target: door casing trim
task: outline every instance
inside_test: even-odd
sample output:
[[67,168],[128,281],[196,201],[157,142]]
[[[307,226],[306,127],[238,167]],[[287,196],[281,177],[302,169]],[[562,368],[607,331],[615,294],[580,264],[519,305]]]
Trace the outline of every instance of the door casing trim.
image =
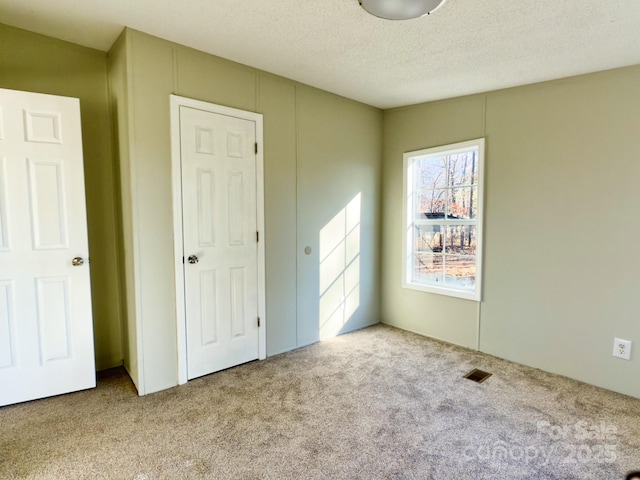
[[263,116],[264,115],[170,94],[172,196],[173,212],[174,277],[176,300],[176,311],[178,370],[178,384],[184,384],[188,381],[187,374],[187,354],[183,251],[181,155],[180,140],[180,107],[184,106],[213,113],[234,117],[255,122],[256,130],[256,141],[258,145],[256,156],[256,189],[257,227],[260,238],[258,244],[258,314],[260,318],[258,349],[258,359],[266,359],[266,310],[264,208],[264,167],[263,144]]

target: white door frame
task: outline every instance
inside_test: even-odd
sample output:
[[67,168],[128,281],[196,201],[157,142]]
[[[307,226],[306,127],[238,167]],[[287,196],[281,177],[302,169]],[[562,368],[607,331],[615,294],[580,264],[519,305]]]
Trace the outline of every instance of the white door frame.
[[234,117],[255,122],[256,128],[256,141],[258,145],[256,157],[256,185],[257,229],[259,233],[258,252],[258,313],[260,320],[258,347],[259,351],[258,358],[261,360],[266,358],[266,317],[265,266],[264,217],[264,168],[263,145],[263,115],[170,94],[171,142],[173,219],[175,288],[176,298],[177,347],[178,357],[178,383],[183,384],[187,382],[187,355],[184,266],[183,260],[182,187],[180,135],[180,107],[183,106],[218,114]]

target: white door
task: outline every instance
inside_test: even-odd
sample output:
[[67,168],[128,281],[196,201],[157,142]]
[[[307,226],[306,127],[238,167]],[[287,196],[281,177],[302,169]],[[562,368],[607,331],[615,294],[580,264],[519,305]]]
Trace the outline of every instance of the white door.
[[0,89],[0,405],[4,405],[95,387],[95,374],[91,304],[79,100],[70,98]]
[[258,256],[256,186],[256,126],[254,121],[180,106],[180,133],[181,143],[184,269],[187,352],[187,377],[191,379],[259,358],[258,297]]

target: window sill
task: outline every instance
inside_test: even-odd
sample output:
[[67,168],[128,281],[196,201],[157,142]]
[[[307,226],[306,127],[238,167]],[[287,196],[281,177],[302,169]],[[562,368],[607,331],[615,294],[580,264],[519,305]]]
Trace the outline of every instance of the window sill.
[[481,301],[481,292],[477,290],[475,291],[463,290],[452,288],[431,286],[407,282],[403,282],[402,287],[408,289],[448,296],[475,301]]

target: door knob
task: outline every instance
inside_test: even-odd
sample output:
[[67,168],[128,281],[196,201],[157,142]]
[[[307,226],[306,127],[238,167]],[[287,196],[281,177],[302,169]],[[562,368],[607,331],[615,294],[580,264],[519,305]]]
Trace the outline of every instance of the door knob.
[[191,264],[197,264],[199,261],[198,257],[195,255],[190,255],[188,258],[188,262]]
[[84,263],[84,259],[81,257],[74,257],[72,260],[72,266],[82,266]]

